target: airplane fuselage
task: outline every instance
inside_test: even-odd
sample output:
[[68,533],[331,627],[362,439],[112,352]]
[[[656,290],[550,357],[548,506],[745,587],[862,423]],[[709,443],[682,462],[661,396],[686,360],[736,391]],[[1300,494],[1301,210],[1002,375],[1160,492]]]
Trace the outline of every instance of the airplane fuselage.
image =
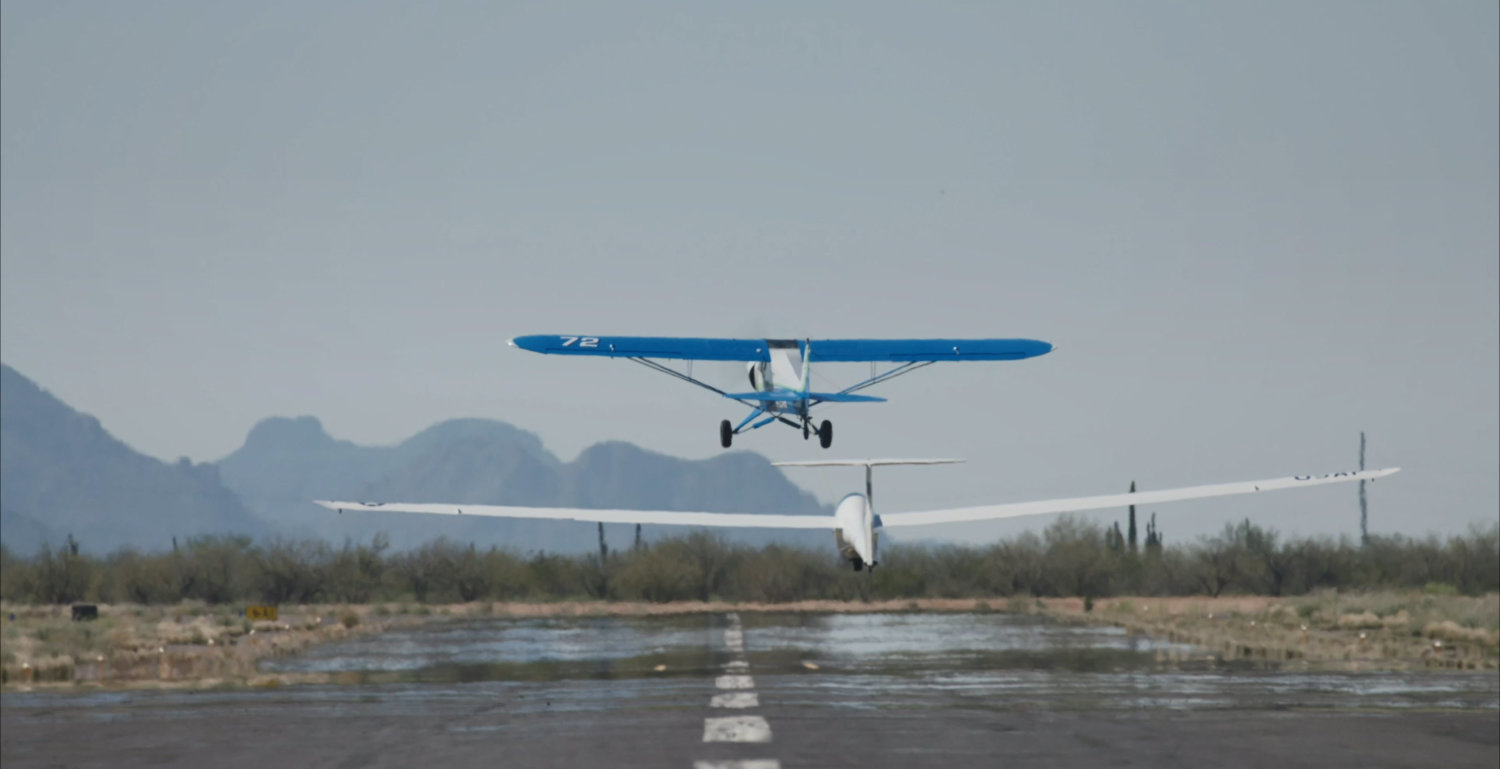
[[796,341],[768,340],[769,360],[748,363],[748,378],[753,391],[760,393],[773,393],[784,396],[787,400],[762,402],[761,407],[768,413],[775,414],[782,413],[804,415],[808,404],[806,370],[809,364]]

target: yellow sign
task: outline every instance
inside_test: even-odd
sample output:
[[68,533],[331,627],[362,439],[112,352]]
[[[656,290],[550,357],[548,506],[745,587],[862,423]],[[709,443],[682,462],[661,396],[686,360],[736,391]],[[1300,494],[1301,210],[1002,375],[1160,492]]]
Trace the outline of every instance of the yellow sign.
[[248,606],[245,611],[245,615],[248,620],[255,621],[263,620],[274,621],[278,619],[278,609],[276,606],[254,605],[256,606]]

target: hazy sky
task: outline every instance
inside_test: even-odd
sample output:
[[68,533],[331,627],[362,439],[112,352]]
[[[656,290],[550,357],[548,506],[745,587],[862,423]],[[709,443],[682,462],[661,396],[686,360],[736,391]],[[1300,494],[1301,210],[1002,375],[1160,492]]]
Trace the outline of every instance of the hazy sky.
[[[718,453],[717,422],[742,408],[624,361],[548,358],[505,347],[507,337],[528,333],[805,337],[1032,336],[1059,345],[1054,354],[1021,363],[938,365],[878,390],[891,403],[834,407],[835,447],[826,454],[783,427],[741,437],[736,445],[774,457],[965,456],[959,467],[884,470],[878,502],[885,511],[1084,494],[1347,469],[1355,464],[1360,429],[1370,432],[1370,465],[1406,468],[1371,490],[1374,531],[1453,532],[1500,515],[1500,40],[1496,2],[1042,3],[137,3],[4,0],[0,52],[0,357],[145,453],[213,461],[236,449],[253,423],[270,415],[316,414],[337,438],[392,444],[445,417],[492,416],[535,431],[566,460],[593,442],[618,438],[688,458]],[[1165,507],[1158,514],[1169,540],[1215,530],[1244,515],[1291,533],[1355,533],[1359,514],[1352,486]],[[859,484],[857,470],[797,470],[794,479],[828,499]],[[945,528],[941,536],[979,540],[1045,521]],[[866,366],[818,369],[822,384],[849,384]],[[744,382],[742,368],[698,366],[724,384]]]

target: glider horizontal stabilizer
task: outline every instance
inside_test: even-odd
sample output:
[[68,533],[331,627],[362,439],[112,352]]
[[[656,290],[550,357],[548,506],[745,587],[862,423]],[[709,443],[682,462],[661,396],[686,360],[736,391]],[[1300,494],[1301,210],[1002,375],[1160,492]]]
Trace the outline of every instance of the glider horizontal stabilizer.
[[963,463],[965,459],[949,458],[872,458],[868,459],[845,459],[782,461],[771,462],[772,466],[783,467],[859,466],[924,465]]

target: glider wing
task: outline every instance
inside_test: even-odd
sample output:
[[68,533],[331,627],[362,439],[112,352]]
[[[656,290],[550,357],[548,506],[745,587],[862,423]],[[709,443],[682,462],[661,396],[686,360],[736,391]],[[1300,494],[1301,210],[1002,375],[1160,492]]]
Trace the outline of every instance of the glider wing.
[[977,521],[1053,513],[1076,512],[1133,505],[1142,505],[1297,488],[1344,482],[1371,480],[1397,473],[1400,468],[1336,473],[1317,476],[1297,476],[1273,479],[1086,497],[880,515],[881,526],[893,527]]
[[318,500],[316,504],[337,511],[379,511],[443,515],[560,520],[609,523],[722,527],[741,527],[819,529],[836,529],[835,519],[831,516],[696,512],[532,507],[452,504],[359,502]]

